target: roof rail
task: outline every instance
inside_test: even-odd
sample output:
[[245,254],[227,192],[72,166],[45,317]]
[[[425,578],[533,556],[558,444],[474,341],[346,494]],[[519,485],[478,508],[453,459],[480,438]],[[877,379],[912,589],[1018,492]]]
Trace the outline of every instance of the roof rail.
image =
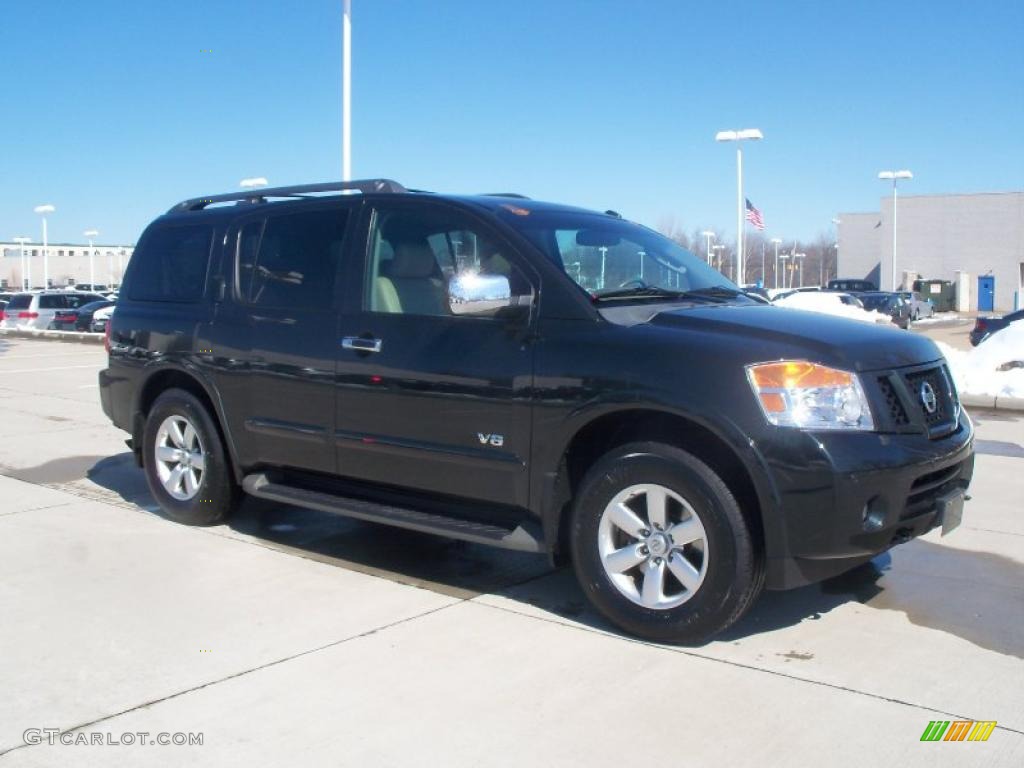
[[267,198],[302,197],[311,193],[354,191],[365,193],[403,193],[408,192],[404,186],[395,181],[387,179],[370,179],[345,182],[341,181],[281,187],[264,188],[190,199],[181,202],[172,207],[168,213],[202,210],[210,204],[233,201],[257,203],[266,202]]

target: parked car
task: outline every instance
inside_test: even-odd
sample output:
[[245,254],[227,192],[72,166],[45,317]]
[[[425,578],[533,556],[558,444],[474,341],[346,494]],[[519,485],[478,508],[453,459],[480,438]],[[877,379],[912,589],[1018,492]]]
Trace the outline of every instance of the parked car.
[[862,302],[863,308],[869,311],[877,311],[889,315],[893,323],[903,329],[908,329],[911,321],[910,305],[905,301],[899,293],[883,292],[869,292],[860,294],[859,298]]
[[42,330],[48,328],[58,310],[77,308],[89,302],[103,300],[102,296],[86,293],[75,293],[56,290],[34,293],[20,293],[13,296],[4,312],[4,318],[0,323],[0,327],[27,330],[35,329]]
[[909,306],[910,319],[914,321],[933,316],[934,312],[934,306],[930,300],[917,291],[904,291],[898,293]]
[[106,308],[102,308],[95,311],[89,326],[90,331],[96,333],[104,333],[116,306],[116,303],[110,303]]
[[855,279],[833,279],[828,282],[827,289],[833,291],[841,291],[850,293],[873,292],[878,291],[878,287],[870,281]]
[[228,520],[242,494],[452,538],[545,555],[572,563],[583,593],[599,612],[625,631],[659,642],[701,642],[732,624],[749,609],[763,588],[790,588],[834,576],[937,526],[948,532],[959,523],[973,467],[973,432],[939,348],[924,335],[757,303],[695,255],[662,235],[618,216],[511,196],[458,196],[409,192],[395,181],[369,180],[251,191],[185,200],[151,223],[140,239],[107,331],[108,365],[99,375],[101,406],[116,426],[129,432],[132,451],[166,516],[182,523],[208,525]]
[[818,286],[810,286],[806,287],[783,289],[768,291],[772,301],[778,301],[779,299],[783,299],[798,293],[808,293],[821,292],[822,289]]
[[86,292],[100,294],[106,294],[111,290],[106,284],[99,284],[79,283],[74,285],[74,289],[81,292]]
[[94,313],[98,310],[114,306],[115,302],[107,300],[100,300],[84,304],[76,309],[58,310],[50,324],[50,329],[57,330],[86,332],[91,330]]
[[969,335],[969,339],[972,346],[976,346],[992,334],[1006,327],[1012,323],[1024,320],[1024,309],[1007,314],[1001,317],[987,316],[984,317],[980,316],[976,318],[975,325]]

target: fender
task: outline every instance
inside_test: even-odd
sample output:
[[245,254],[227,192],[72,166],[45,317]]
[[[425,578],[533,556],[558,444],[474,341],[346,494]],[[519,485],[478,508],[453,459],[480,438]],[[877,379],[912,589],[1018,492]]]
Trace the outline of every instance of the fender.
[[141,435],[144,425],[141,406],[142,396],[147,386],[154,376],[171,371],[179,373],[189,377],[199,385],[214,406],[214,416],[222,432],[236,482],[241,483],[243,475],[238,463],[238,456],[233,436],[227,426],[223,404],[218,390],[213,387],[200,367],[186,358],[172,359],[164,359],[147,363],[143,366],[140,384],[135,390],[135,399],[132,405],[134,445],[138,445],[141,452]]

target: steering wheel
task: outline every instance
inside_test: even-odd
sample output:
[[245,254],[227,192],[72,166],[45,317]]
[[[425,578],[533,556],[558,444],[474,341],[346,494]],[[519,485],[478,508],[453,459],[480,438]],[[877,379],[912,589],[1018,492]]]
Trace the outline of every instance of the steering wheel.
[[650,286],[642,279],[633,279],[628,281],[624,282],[619,285],[620,288],[626,288],[630,287],[635,286],[639,288],[646,288]]

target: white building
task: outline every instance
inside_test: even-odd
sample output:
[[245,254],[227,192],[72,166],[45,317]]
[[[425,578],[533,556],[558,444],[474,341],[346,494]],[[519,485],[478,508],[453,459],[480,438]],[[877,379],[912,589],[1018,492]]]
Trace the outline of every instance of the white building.
[[[25,285],[34,288],[44,288],[44,262],[42,243],[32,242],[23,245],[10,241],[0,241],[0,287],[7,290],[16,290]],[[48,287],[61,287],[73,284],[90,282],[90,249],[88,244],[61,243],[48,243]],[[134,245],[94,244],[92,248],[92,269],[95,275],[94,283],[115,287],[120,285],[126,267],[134,251]]]
[[838,231],[840,277],[867,278],[884,290],[891,289],[894,270],[897,285],[909,286],[915,277],[949,280],[957,286],[958,304],[961,308],[984,311],[1008,311],[1024,306],[1024,191],[966,194],[900,195],[897,202],[895,271],[893,263],[893,203],[891,194],[881,198],[879,210],[866,213],[840,213]]

